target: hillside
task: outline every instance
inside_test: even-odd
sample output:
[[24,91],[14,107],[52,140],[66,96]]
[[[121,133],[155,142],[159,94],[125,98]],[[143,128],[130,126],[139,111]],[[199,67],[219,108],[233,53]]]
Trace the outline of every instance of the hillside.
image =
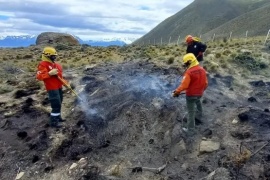
[[62,114],[66,121],[61,129],[52,129],[47,125],[50,109],[47,94],[42,83],[35,79],[36,68],[39,62],[42,49],[39,45],[26,48],[4,48],[0,50],[0,180],[14,179],[25,180],[165,180],[207,179],[218,180],[253,179],[270,179],[270,165],[269,132],[270,122],[269,104],[270,84],[270,44],[262,46],[263,38],[257,37],[246,40],[242,39],[234,39],[230,41],[221,41],[209,42],[205,60],[205,66],[208,72],[209,85],[203,97],[204,117],[202,122],[197,122],[197,132],[192,136],[187,136],[181,129],[186,116],[186,107],[184,94],[174,99],[170,93],[179,85],[183,71],[181,64],[181,59],[185,52],[185,47],[173,45],[167,46],[138,46],[134,45],[122,47],[86,47],[70,46],[66,48],[56,46],[59,56],[57,60],[63,65],[65,79],[70,81],[75,90],[83,100],[78,99],[70,90],[64,88],[64,97]]
[[267,34],[267,29],[269,29],[270,28],[269,24],[270,14],[270,3],[269,3],[267,4],[266,4],[262,7],[249,12],[239,16],[215,29],[212,30],[202,36],[205,40],[209,40],[213,35],[214,33],[217,34],[216,38],[221,37],[228,37],[229,32],[233,32],[232,37],[245,37],[246,33],[247,30],[248,32],[248,36],[252,36],[265,35]]
[[[258,9],[257,14],[261,14],[263,19],[267,19],[268,15],[264,13],[262,14],[259,9],[263,10],[262,6],[263,7],[268,5],[269,1],[265,0],[257,1],[250,0],[244,1],[220,0],[196,0],[185,8],[180,11],[179,12],[163,21],[148,33],[138,40],[137,39],[136,43],[149,43],[149,39],[152,45],[154,41],[160,43],[162,37],[163,43],[168,43],[171,36],[171,42],[176,42],[179,36],[181,36],[181,41],[188,34],[199,36],[204,34],[223,25],[236,18],[247,13],[250,13],[247,15],[252,15],[251,11]],[[259,21],[258,27],[262,27],[259,32],[253,34],[261,35],[268,31],[269,27],[265,27],[268,25],[268,21]],[[256,27],[249,23],[249,17],[241,20],[245,20],[242,24],[249,24],[248,28],[251,32],[256,31]],[[237,29],[241,29],[240,25],[234,28]]]

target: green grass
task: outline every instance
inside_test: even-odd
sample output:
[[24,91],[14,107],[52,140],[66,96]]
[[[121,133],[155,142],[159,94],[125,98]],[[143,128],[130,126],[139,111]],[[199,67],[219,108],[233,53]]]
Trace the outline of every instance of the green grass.
[[13,91],[13,87],[5,84],[2,84],[0,87],[0,94],[3,94],[8,93],[12,91]]

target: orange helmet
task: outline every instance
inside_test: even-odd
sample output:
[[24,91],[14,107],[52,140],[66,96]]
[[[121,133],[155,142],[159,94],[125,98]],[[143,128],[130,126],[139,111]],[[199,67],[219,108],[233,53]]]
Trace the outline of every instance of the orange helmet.
[[186,43],[189,44],[193,41],[193,37],[191,35],[187,35],[185,39]]

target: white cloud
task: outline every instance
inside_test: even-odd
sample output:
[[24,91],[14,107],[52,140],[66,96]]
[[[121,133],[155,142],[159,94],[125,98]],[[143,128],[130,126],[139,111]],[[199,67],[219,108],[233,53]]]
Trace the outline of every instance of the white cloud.
[[[114,37],[134,37],[138,38],[148,32],[165,19],[179,11],[194,0],[181,0],[181,2],[172,0],[137,0],[132,2],[128,2],[124,0],[113,0],[109,1],[93,0],[89,1],[85,0],[56,0],[52,1],[46,0],[8,0],[10,1],[0,0],[0,34],[14,33],[31,34],[38,34],[45,31],[65,32],[74,34],[84,39],[96,39]],[[8,19],[4,18],[1,19],[1,16],[8,16]]]

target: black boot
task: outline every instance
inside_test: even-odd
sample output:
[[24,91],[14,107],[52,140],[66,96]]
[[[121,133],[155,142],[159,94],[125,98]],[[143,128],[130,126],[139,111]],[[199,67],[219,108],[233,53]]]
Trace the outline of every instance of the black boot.
[[60,124],[59,126],[58,124],[59,120],[58,116],[50,116],[50,126],[54,128],[61,128]]
[[58,121],[61,122],[65,122],[67,120],[63,119],[62,119],[61,115],[57,118],[59,118]]

